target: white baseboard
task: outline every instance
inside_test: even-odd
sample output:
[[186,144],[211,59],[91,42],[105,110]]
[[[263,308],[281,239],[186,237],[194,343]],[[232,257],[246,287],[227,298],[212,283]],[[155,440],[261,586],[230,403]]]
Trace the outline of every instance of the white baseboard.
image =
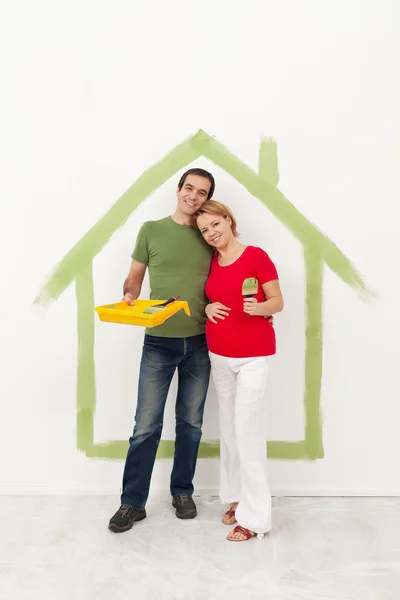
[[[43,486],[0,486],[0,496],[12,495],[19,496],[37,496],[39,495],[48,496],[117,496],[121,493],[119,489],[101,488],[96,489]],[[348,489],[323,490],[313,489],[302,490],[296,489],[272,490],[272,497],[400,497],[400,489],[390,489],[388,488],[379,490],[367,489],[352,490]],[[196,489],[194,496],[214,496],[218,497],[218,490],[214,489]],[[169,494],[169,489],[152,489],[150,493],[153,498]]]

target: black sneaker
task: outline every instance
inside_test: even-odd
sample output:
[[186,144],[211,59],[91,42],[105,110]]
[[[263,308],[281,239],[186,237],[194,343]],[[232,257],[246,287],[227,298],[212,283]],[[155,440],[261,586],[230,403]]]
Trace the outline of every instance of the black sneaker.
[[172,501],[172,506],[176,509],[175,512],[176,516],[181,519],[194,519],[197,515],[197,511],[196,506],[193,500],[191,495],[185,494],[181,494],[173,496]]
[[110,530],[116,533],[123,532],[129,530],[133,525],[135,521],[139,521],[143,520],[146,516],[145,510],[136,510],[131,506],[123,504],[113,516],[110,520],[109,525]]

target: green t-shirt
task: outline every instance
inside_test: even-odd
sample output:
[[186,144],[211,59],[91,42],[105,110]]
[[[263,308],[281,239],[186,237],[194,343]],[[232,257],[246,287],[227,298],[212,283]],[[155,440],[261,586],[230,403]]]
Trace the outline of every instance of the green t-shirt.
[[179,300],[187,300],[191,314],[189,318],[182,309],[169,318],[162,324],[153,328],[146,328],[146,333],[155,336],[176,338],[194,336],[204,333],[206,320],[205,307],[208,302],[204,290],[206,281],[209,274],[211,257],[213,250],[204,240],[198,230],[191,226],[177,224],[170,216],[161,220],[144,222],[139,232],[132,258],[148,266],[150,283],[150,299],[157,300],[161,299],[166,300],[173,296],[180,296]]

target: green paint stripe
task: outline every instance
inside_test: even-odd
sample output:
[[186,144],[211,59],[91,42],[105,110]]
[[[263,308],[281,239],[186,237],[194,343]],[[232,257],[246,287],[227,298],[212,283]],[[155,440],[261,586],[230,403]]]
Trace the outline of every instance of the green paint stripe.
[[300,441],[293,442],[285,441],[269,441],[267,444],[267,455],[269,459],[294,460],[304,460],[310,458],[307,451],[307,447],[305,439]]
[[219,440],[205,440],[200,443],[198,454],[198,458],[202,458],[213,459],[219,458],[220,454],[220,444]]
[[[91,446],[86,453],[88,457],[110,459],[125,459],[126,457],[129,445],[127,441],[115,440],[109,442],[101,443],[97,443]],[[174,455],[174,441],[170,440],[161,440],[159,446],[157,454],[157,459],[171,459]]]
[[322,308],[323,300],[322,294],[323,286],[323,262],[317,251],[310,246],[304,250],[306,274],[306,330],[305,335],[306,339],[305,358],[305,388],[304,397],[305,419],[305,436],[308,457],[313,459],[324,457],[322,438],[322,420],[320,403],[323,360],[323,312]]
[[278,156],[277,153],[277,145],[274,139],[270,138],[261,138],[259,153],[259,168],[258,173],[260,177],[272,187],[276,188],[279,182]]
[[[267,446],[268,448],[268,457],[271,459],[284,459],[288,460],[305,459],[309,458],[305,441],[290,442],[280,441],[270,441]],[[125,460],[128,448],[128,441],[115,440],[110,442],[93,444],[87,451],[87,456],[93,458],[98,458],[120,460]],[[219,440],[208,440],[201,442],[198,454],[198,458],[207,459],[215,459],[219,458]],[[172,459],[174,455],[174,440],[161,440],[159,446],[157,454],[157,459]]]
[[[192,145],[192,137],[176,147],[151,168],[145,171],[136,181],[115,203],[111,208],[65,256],[54,269],[47,280],[45,281],[34,302],[38,304],[48,304],[59,297],[62,292],[69,286],[80,271],[88,265],[107,243],[111,237],[126,221],[134,210],[153,192],[172,177],[175,173],[199,157],[198,153]],[[197,139],[202,140],[204,136],[200,133]]]
[[97,443],[88,448],[87,447],[86,455],[90,458],[97,458],[111,460],[124,460],[126,457],[129,444],[126,440],[122,441],[112,441],[104,443]]
[[94,360],[94,290],[92,265],[88,264],[76,277],[77,317],[78,343],[77,395],[77,445],[79,450],[84,451],[93,446],[94,434],[94,416],[96,405],[95,367]]
[[375,296],[375,292],[368,288],[361,275],[356,268],[330,239],[326,236],[313,224],[304,217],[289,201],[283,194],[271,186],[215,139],[209,137],[202,141],[199,137],[192,142],[198,152],[216,164],[247,189],[252,195],[260,200],[293,234],[304,246],[312,245],[327,264],[342,280],[350,286],[365,300]]

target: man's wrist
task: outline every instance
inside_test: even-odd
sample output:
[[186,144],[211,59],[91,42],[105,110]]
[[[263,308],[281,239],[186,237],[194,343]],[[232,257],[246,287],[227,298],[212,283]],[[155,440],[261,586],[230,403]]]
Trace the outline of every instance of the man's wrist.
[[126,286],[123,287],[123,292],[124,296],[128,294],[134,299],[138,299],[137,298],[139,294],[137,293],[138,291],[137,289],[133,290],[132,287]]

